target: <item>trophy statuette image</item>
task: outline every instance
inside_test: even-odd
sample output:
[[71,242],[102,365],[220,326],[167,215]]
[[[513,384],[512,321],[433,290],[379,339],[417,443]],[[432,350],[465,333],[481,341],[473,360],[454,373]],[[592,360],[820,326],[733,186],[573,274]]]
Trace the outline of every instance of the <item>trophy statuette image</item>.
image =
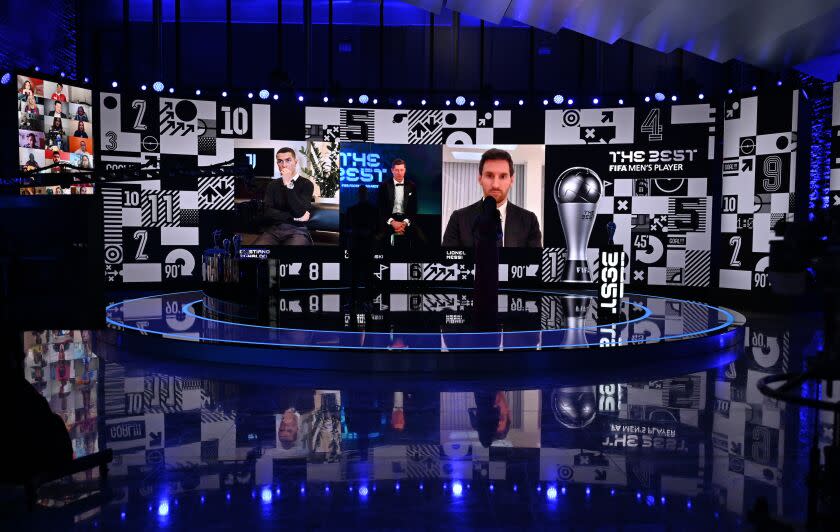
[[593,170],[583,167],[572,167],[561,173],[554,183],[553,192],[566,242],[567,254],[562,282],[585,283],[592,282],[591,272],[586,253],[588,242],[594,225],[596,206],[603,192],[603,182]]

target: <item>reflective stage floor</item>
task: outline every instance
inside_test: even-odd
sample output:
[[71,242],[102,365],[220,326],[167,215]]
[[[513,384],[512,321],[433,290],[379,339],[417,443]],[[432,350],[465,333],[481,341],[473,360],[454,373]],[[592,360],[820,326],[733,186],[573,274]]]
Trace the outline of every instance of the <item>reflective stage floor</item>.
[[[270,529],[502,529],[623,527],[685,530],[750,529],[749,514],[759,498],[767,502],[772,517],[799,524],[804,521],[807,456],[812,434],[823,435],[828,427],[809,411],[764,398],[754,387],[760,376],[797,368],[820,342],[819,315],[793,319],[749,315],[740,355],[687,359],[674,366],[666,360],[573,372],[454,379],[264,368],[179,360],[177,352],[190,342],[176,340],[160,343],[155,357],[113,347],[113,331],[39,331],[26,334],[26,375],[65,422],[77,457],[108,447],[115,453],[105,497],[87,496],[97,488],[96,471],[44,486],[40,492],[39,510],[27,515],[13,493],[3,492],[4,529]],[[200,344],[211,351],[217,344]]]

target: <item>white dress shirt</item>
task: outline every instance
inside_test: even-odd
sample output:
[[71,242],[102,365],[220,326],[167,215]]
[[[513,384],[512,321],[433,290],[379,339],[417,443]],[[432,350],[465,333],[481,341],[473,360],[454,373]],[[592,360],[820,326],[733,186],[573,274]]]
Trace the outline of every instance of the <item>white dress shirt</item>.
[[505,231],[506,213],[506,209],[508,203],[506,199],[501,205],[497,205],[497,210],[499,211],[501,220],[502,238],[502,246],[504,246],[504,235]]
[[[404,214],[405,210],[405,181],[399,182],[393,179],[394,187],[394,201],[392,211],[392,213],[400,213]],[[394,218],[389,218],[386,223],[390,225]],[[407,225],[410,225],[410,221],[407,218],[403,220]],[[396,186],[401,185],[403,186]]]

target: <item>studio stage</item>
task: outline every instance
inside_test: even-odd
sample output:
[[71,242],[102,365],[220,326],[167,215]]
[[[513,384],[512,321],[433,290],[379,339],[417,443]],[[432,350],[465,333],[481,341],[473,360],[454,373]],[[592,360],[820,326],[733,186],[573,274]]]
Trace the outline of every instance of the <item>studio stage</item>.
[[743,347],[745,318],[739,312],[698,302],[648,295],[626,294],[621,303],[621,311],[608,323],[596,321],[594,293],[500,289],[497,328],[479,330],[471,321],[472,309],[471,291],[447,288],[420,292],[395,292],[380,294],[363,304],[351,303],[349,289],[280,290],[258,309],[213,298],[200,291],[170,293],[125,300],[106,307],[108,330],[100,338],[106,344],[144,354],[173,359],[280,368],[363,372],[442,373],[469,371],[473,374],[520,374],[524,372],[560,372],[642,366],[652,367],[703,360],[718,365],[737,356]]

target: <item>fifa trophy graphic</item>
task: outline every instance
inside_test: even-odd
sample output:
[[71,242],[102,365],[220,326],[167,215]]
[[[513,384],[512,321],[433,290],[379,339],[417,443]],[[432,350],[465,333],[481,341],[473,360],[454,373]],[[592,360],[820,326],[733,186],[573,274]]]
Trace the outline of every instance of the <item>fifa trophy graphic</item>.
[[567,255],[562,282],[587,283],[592,282],[590,267],[586,255],[586,249],[593,228],[597,203],[603,192],[603,182],[593,170],[583,167],[574,167],[566,170],[556,179],[553,189],[554,196],[566,241]]

